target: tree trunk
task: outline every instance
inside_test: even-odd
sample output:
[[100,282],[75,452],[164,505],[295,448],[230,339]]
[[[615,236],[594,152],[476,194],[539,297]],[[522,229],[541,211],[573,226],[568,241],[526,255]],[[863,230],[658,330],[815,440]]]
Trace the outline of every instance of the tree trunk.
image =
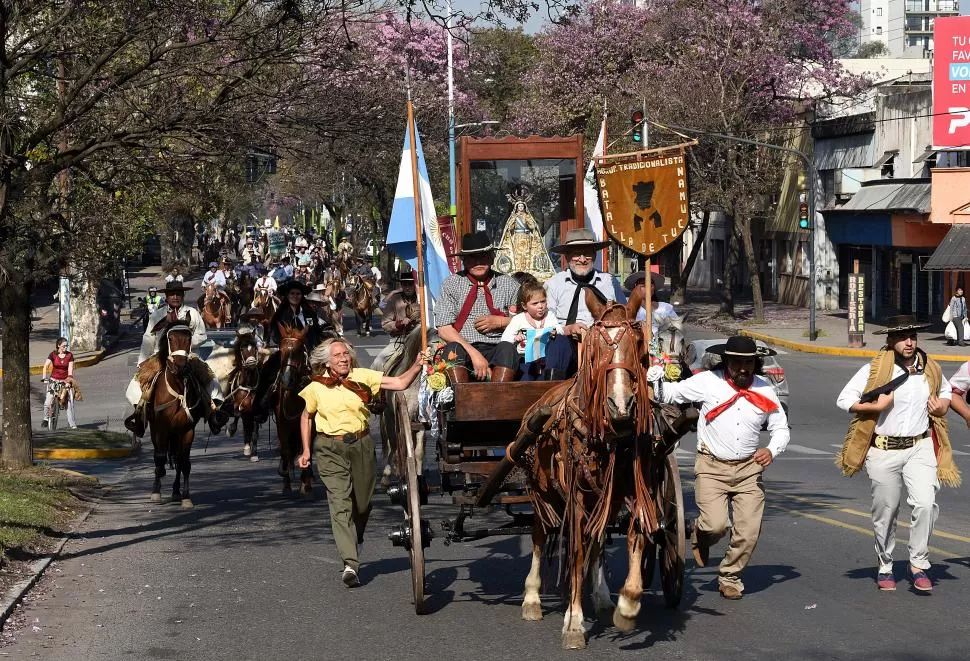
[[687,290],[689,278],[706,238],[710,221],[711,212],[707,210],[703,212],[700,229],[695,239],[688,257],[679,276],[677,284],[672,283],[671,303],[684,303],[687,299]]
[[754,312],[753,321],[758,322],[764,321],[764,305],[761,291],[759,266],[755,257],[751,227],[751,222],[750,218],[746,218],[740,222],[740,232],[749,272],[749,277],[752,290],[752,296]]
[[733,215],[727,215],[729,235],[728,250],[725,262],[725,271],[723,275],[723,290],[719,313],[734,316],[734,289],[737,279],[737,270],[740,263],[740,243],[736,227],[736,223]]
[[163,268],[167,270],[177,266],[181,269],[183,274],[187,274],[192,260],[192,251],[195,240],[195,223],[191,212],[182,205],[177,205],[164,216],[164,226],[160,232]]
[[72,327],[71,348],[73,352],[97,351],[97,336],[100,323],[100,317],[97,302],[97,294],[101,279],[93,277],[88,273],[79,269],[72,269],[71,286],[71,321]]
[[27,468],[33,463],[31,428],[29,354],[30,300],[31,284],[16,278],[10,278],[0,290],[0,307],[4,312],[0,321],[3,335],[2,422],[3,441],[2,462],[6,468]]

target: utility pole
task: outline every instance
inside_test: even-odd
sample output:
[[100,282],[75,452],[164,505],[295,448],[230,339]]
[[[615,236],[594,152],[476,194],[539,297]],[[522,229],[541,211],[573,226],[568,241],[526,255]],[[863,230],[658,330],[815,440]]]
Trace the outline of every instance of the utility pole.
[[456,168],[456,151],[454,97],[453,52],[452,22],[453,18],[452,0],[447,0],[447,67],[448,89],[448,123],[449,145],[449,168],[450,202],[449,212],[454,220],[457,215]]

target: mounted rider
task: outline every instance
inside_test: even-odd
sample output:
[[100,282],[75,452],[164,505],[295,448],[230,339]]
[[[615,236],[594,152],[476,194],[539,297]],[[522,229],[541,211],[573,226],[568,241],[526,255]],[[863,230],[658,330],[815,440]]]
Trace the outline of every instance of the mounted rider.
[[[186,287],[180,282],[172,282],[167,284],[163,291],[167,303],[152,314],[142,340],[138,363],[140,367],[157,353],[159,336],[164,337],[163,332],[168,323],[178,320],[186,321],[192,332],[192,349],[196,349],[208,340],[201,314],[196,308],[184,304],[184,293],[192,288]],[[151,395],[151,385],[143,389],[137,378],[133,378],[127,387],[126,398],[135,408],[134,412],[124,421],[125,427],[139,438],[145,434],[145,421],[144,408]],[[208,421],[213,433],[217,433],[227,418],[221,409],[224,398],[217,380],[213,377],[207,384],[201,384],[201,389],[210,399]],[[201,364],[202,369],[195,371],[200,372],[208,370],[203,361],[194,354],[189,357],[189,363]],[[157,372],[143,382],[147,384],[155,384],[155,378],[165,366],[159,364]]]
[[374,364],[382,369],[390,363],[392,357],[403,346],[403,342],[409,332],[417,326],[420,320],[420,313],[413,271],[403,271],[399,275],[400,288],[389,293],[382,305],[382,328],[392,339],[374,360]]
[[[661,330],[671,328],[682,329],[682,321],[674,308],[670,303],[660,300],[658,294],[663,284],[663,277],[657,273],[651,273],[651,297],[651,319],[653,334],[655,335]],[[637,271],[626,278],[623,285],[630,294],[638,287],[646,287],[646,275],[644,271]],[[646,309],[642,305],[636,316],[636,321],[646,321]],[[642,300],[646,301],[646,291]]]
[[340,240],[337,247],[337,256],[349,264],[352,255],[354,251],[354,246],[350,241],[349,236],[345,235]]
[[440,298],[436,301],[435,317],[439,335],[446,343],[443,355],[455,365],[446,370],[452,382],[468,382],[470,375],[479,381],[512,381],[518,368],[518,356],[513,344],[501,341],[502,333],[510,321],[509,308],[516,304],[520,286],[513,278],[493,271],[490,265],[494,262],[495,249],[485,232],[480,231],[463,235],[462,248],[457,254],[463,259],[464,269],[447,277],[442,284]]
[[549,310],[564,324],[564,332],[550,341],[546,351],[546,365],[544,376],[548,381],[567,378],[577,372],[578,345],[583,335],[593,324],[594,320],[586,305],[584,290],[591,291],[602,304],[609,302],[625,303],[626,299],[615,277],[608,273],[596,270],[593,266],[596,252],[608,246],[608,241],[597,241],[591,229],[570,229],[563,244],[552,248],[551,252],[562,254],[566,259],[568,268],[556,274],[545,282]]
[[247,334],[252,334],[256,342],[257,347],[260,351],[265,347],[266,343],[264,336],[265,332],[262,322],[265,313],[261,307],[252,307],[241,315],[238,327],[236,333],[237,337]]

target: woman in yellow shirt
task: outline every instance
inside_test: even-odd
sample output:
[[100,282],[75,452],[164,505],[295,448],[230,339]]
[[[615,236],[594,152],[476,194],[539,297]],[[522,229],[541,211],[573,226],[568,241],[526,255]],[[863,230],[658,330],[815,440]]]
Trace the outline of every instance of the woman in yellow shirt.
[[306,403],[301,420],[302,455],[298,459],[301,468],[309,467],[313,422],[317,433],[313,445],[319,474],[327,489],[331,523],[337,549],[344,563],[342,579],[347,588],[360,586],[357,546],[363,541],[363,534],[371,508],[370,502],[376,483],[376,458],[374,442],[369,433],[370,412],[367,405],[382,390],[399,391],[407,389],[420,372],[424,359],[421,353],[409,370],[399,376],[389,377],[378,371],[352,367],[354,358],[350,345],[343,339],[329,339],[320,344],[310,355],[310,362],[314,375],[310,384],[299,393]]

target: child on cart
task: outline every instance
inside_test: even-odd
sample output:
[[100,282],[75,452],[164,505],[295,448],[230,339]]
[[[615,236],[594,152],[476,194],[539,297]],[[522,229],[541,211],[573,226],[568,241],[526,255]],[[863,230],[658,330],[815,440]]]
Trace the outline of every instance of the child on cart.
[[523,312],[517,314],[511,319],[502,336],[502,342],[513,342],[520,357],[520,380],[527,381],[542,380],[545,358],[545,347],[556,334],[563,332],[563,328],[555,314],[548,310],[546,294],[543,285],[537,282],[527,282],[522,285],[520,293],[520,302],[524,308]]

